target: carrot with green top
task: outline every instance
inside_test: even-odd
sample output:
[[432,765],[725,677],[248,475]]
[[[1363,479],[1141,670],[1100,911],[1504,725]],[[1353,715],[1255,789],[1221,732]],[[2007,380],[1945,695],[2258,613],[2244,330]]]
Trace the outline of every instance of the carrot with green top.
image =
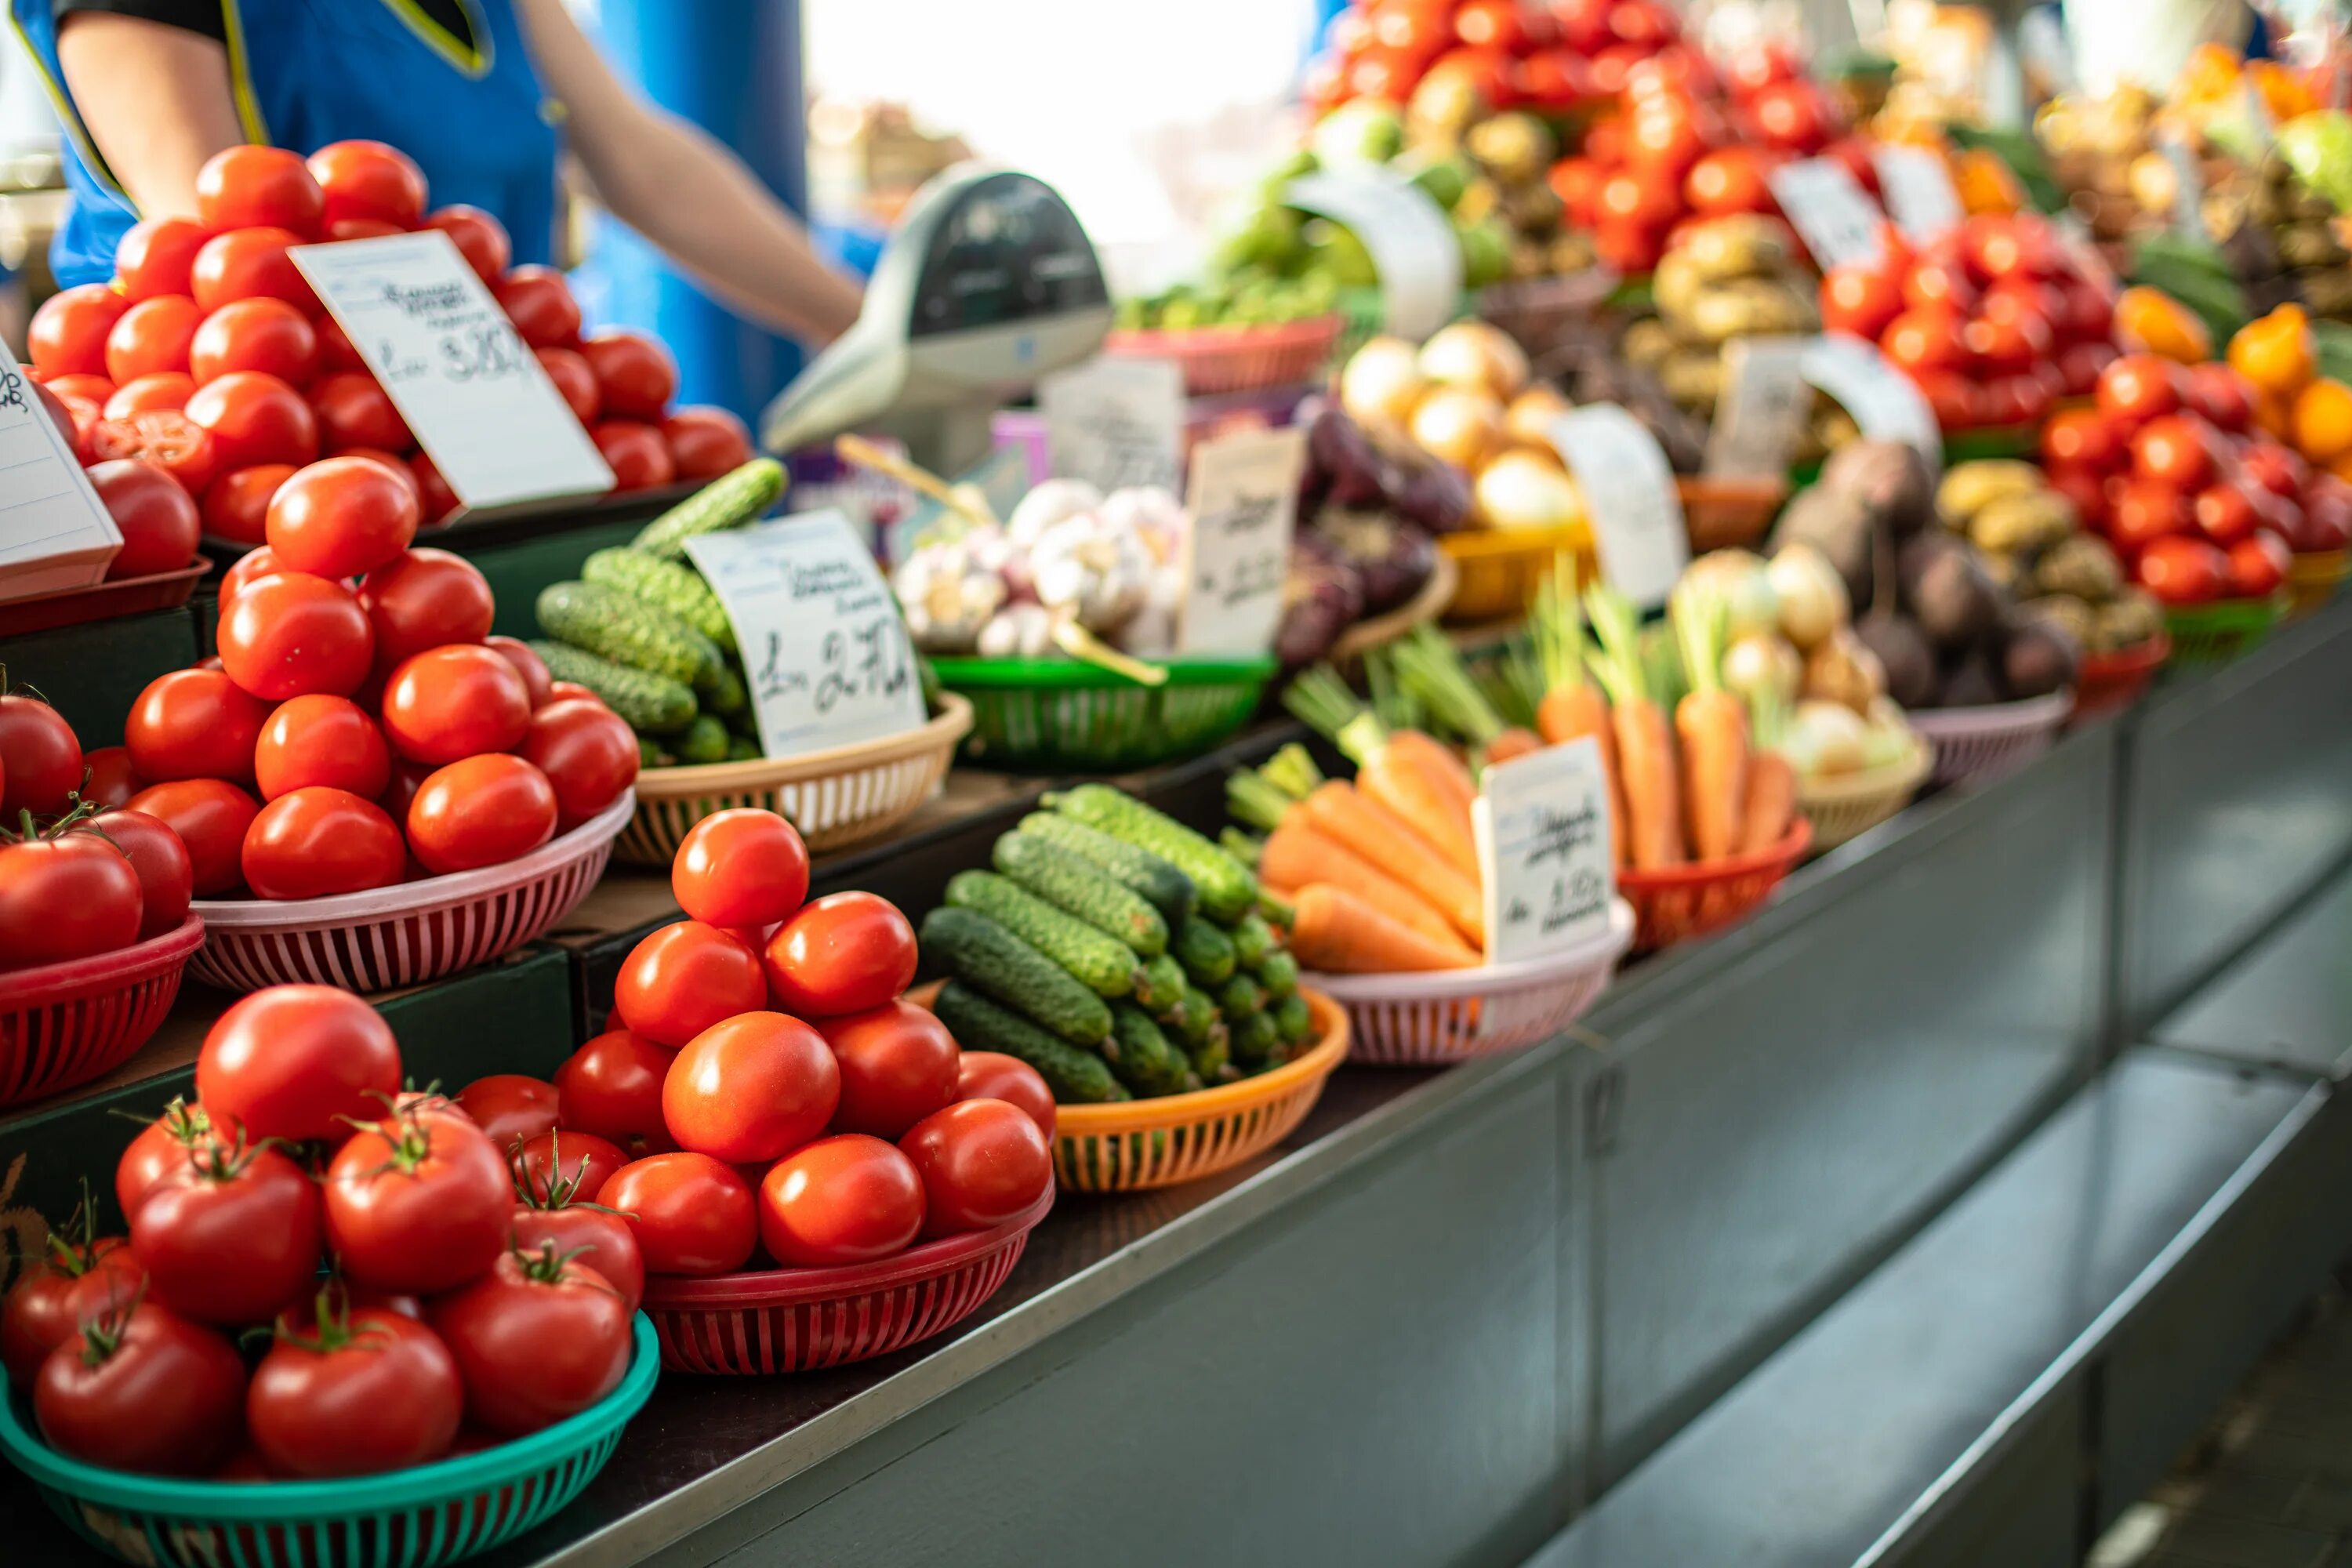
[[1365,794],[1336,780],[1320,786],[1307,799],[1307,820],[1324,833],[1421,895],[1436,907],[1459,933],[1478,948],[1484,946],[1483,898],[1477,878],[1463,874],[1401,817]]
[[1264,882],[1290,897],[1311,885],[1326,884],[1340,888],[1433,941],[1458,941],[1445,916],[1423,895],[1314,826],[1302,810],[1274,831],[1265,842],[1258,865]]
[[1763,689],[1751,697],[1752,745],[1738,852],[1744,854],[1757,853],[1779,844],[1797,815],[1797,784],[1793,767],[1776,747],[1786,723],[1787,703],[1777,691]]
[[1685,863],[1680,779],[1673,729],[1664,710],[1651,698],[1642,661],[1634,607],[1622,594],[1597,586],[1586,595],[1587,614],[1600,644],[1590,668],[1611,699],[1611,717],[1623,792],[1628,865],[1637,869],[1654,869]]
[[1689,844],[1694,860],[1703,863],[1727,858],[1738,852],[1743,840],[1748,797],[1750,748],[1747,709],[1720,681],[1720,663],[1727,620],[1727,606],[1715,595],[1675,595],[1669,614],[1690,689],[1675,707],[1675,726],[1681,746]]
[[1344,889],[1328,883],[1312,883],[1297,891],[1291,952],[1306,969],[1341,973],[1416,972],[1474,967],[1481,962],[1478,954],[1457,940],[1440,941],[1397,922],[1370,903]]
[[1475,879],[1477,864],[1469,811],[1476,789],[1461,760],[1440,742],[1414,730],[1391,730],[1328,668],[1304,672],[1285,693],[1285,706],[1357,763],[1361,791],[1405,821],[1460,874]]
[[1572,588],[1573,565],[1562,559],[1539,592],[1529,616],[1546,689],[1537,709],[1537,728],[1547,744],[1556,745],[1590,736],[1598,746],[1606,780],[1613,859],[1622,867],[1628,857],[1622,791],[1608,701],[1598,683],[1587,676],[1588,651],[1581,610]]

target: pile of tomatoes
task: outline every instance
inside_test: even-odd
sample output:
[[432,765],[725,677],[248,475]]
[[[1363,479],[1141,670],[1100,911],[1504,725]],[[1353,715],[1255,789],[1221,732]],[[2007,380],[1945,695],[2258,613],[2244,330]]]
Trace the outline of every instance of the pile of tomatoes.
[[742,424],[722,409],[672,408],[677,373],[667,351],[650,336],[616,329],[582,335],[582,315],[561,273],[541,265],[509,266],[509,239],[492,216],[461,205],[427,212],[425,177],[406,155],[378,142],[331,142],[306,159],[282,149],[246,144],[219,153],[198,173],[198,218],[149,218],[132,226],[118,247],[114,283],[69,288],[43,303],[28,327],[32,375],[67,411],[85,464],[140,459],[171,475],[200,507],[204,531],[230,542],[258,542],[271,496],[295,470],[325,454],[373,455],[411,480],[425,522],[439,522],[457,500],[288,254],[289,247],[434,228],[445,231],[493,292],[627,490],[719,476],[751,456]]
[[1653,0],[1554,0],[1547,5],[1522,0],[1357,0],[1332,17],[1321,53],[1309,62],[1303,87],[1305,99],[1318,113],[1360,98],[1404,106],[1427,81],[1473,90],[1487,108],[1567,111],[1619,90],[1629,67],[1676,43],[1681,25],[1674,8]]
[[2086,527],[2105,536],[2139,584],[2168,605],[2268,597],[2282,587],[2294,552],[2340,550],[2352,543],[2352,483],[2311,467],[2292,447],[2258,428],[2256,390],[2236,368],[2223,362],[2185,365],[2149,353],[2116,359],[2096,379],[2095,406],[2058,411],[2042,428],[2041,457],[2053,486],[2070,498]]
[[415,498],[380,460],[345,454],[297,469],[278,488],[265,516],[267,544],[247,553],[223,577],[214,658],[156,679],[132,702],[121,754],[94,757],[88,796],[150,814],[170,825],[187,845],[197,898],[229,896],[241,887],[260,899],[294,900],[352,892],[510,861],[604,810],[634,783],[640,754],[631,729],[584,688],[551,682],[543,663],[518,640],[492,636],[493,594],[478,568],[448,551],[410,547],[419,519]]
[[628,1367],[642,1268],[625,1224],[589,1209],[568,1215],[520,1200],[507,1154],[461,1106],[435,1094],[403,1093],[401,1052],[384,1019],[359,998],[324,986],[279,986],[245,997],[223,1015],[205,1039],[195,1068],[196,1105],[174,1105],[131,1140],[116,1170],[115,1191],[129,1235],[93,1239],[88,1215],[0,1302],[0,1359],[30,1399],[44,1440],[72,1458],[120,1470],[233,1480],[338,1478],[401,1469],[530,1433],[585,1409],[614,1391]]
[[2026,214],[1972,216],[1953,232],[1914,251],[1887,226],[1878,263],[1835,266],[1822,279],[1819,299],[1824,329],[1870,340],[1918,386],[1946,432],[2039,425],[2061,398],[2086,396],[2115,357],[2113,294],[2091,276],[2045,217]]
[[807,854],[791,825],[771,812],[736,808],[703,820],[680,843],[672,886],[688,919],[656,930],[629,954],[615,983],[616,1027],[586,1042],[547,1082],[509,1076],[471,1084],[458,1097],[502,1141],[520,1139],[516,1161],[529,1192],[573,1195],[625,1215],[648,1273],[702,1277],[741,1270],[761,1257],[784,1268],[847,1265],[889,1257],[921,1239],[993,1226],[1025,1212],[1049,1189],[1054,1101],[1042,1078],[1024,1063],[994,1053],[964,1054],[936,1017],[901,997],[917,967],[916,935],[899,910],[875,895],[853,890],[805,902]]

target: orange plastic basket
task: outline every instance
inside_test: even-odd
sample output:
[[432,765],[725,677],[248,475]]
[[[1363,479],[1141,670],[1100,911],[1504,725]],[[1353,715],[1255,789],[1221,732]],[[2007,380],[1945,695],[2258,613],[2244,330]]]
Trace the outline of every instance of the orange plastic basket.
[[2126,707],[2144,692],[2172,651],[2169,635],[2160,631],[2157,635],[2136,645],[2109,653],[2085,656],[2078,666],[2073,721]]
[[1333,352],[1344,326],[1344,316],[1338,313],[1276,324],[1199,328],[1177,331],[1118,331],[1107,334],[1102,350],[1108,355],[1170,359],[1181,365],[1187,393],[1194,396],[1277,388],[1313,381]]
[[1633,952],[1647,952],[1717,931],[1740,920],[1759,907],[1805,854],[1813,837],[1811,824],[1801,816],[1779,843],[1766,850],[1708,863],[1645,870],[1621,868],[1617,874],[1618,891],[1633,906],[1637,922]]
[[2287,614],[2289,619],[2299,618],[2318,610],[2334,596],[2348,575],[2352,575],[2352,551],[2339,550],[2293,554],[2286,584],[2291,601]]
[[87,1082],[116,1068],[144,1045],[167,1015],[178,992],[184,968],[205,939],[203,920],[192,914],[176,929],[115,952],[0,973],[0,1108]]
[[1439,536],[1437,547],[1457,565],[1460,579],[1443,619],[1450,625],[1475,625],[1522,616],[1562,550],[1589,554],[1593,545],[1590,529],[1578,524],[1557,528],[1519,530],[1472,530]]

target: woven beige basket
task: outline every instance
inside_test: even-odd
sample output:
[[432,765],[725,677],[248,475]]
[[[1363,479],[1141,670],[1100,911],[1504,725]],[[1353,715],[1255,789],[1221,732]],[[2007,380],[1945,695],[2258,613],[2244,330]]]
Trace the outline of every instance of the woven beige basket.
[[1822,778],[1801,780],[1798,788],[1799,805],[1814,827],[1813,848],[1817,853],[1847,842],[1894,816],[1908,805],[1927,781],[1933,765],[1933,749],[1922,741],[1905,758],[1880,766]]

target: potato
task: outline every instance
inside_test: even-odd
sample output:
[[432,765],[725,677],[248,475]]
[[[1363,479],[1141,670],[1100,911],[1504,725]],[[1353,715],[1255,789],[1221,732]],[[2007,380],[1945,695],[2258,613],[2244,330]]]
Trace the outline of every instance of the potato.
[[1682,408],[1711,412],[1718,399],[1723,383],[1723,369],[1720,355],[1707,351],[1678,348],[1668,354],[1655,370],[1669,396]]
[[[2054,544],[2036,563],[2032,580],[2033,587],[2044,595],[2064,595],[2095,605],[2113,599],[2122,586],[2121,566],[2113,550],[2105,541],[2087,534],[2072,536]],[[2087,645],[2098,642],[2096,637],[2086,632],[2079,638]]]
[[1652,295],[1657,313],[1670,322],[1687,313],[1697,292],[1709,280],[1685,248],[1666,252],[1653,272]]
[[2038,490],[2031,492],[1999,496],[1977,510],[1968,521],[1967,532],[1972,541],[1988,552],[2034,552],[2064,540],[2074,531],[2075,521],[2071,504],[2053,491]]
[[1629,324],[1621,343],[1621,354],[1630,363],[1645,368],[1655,369],[1674,352],[1675,346],[1671,333],[1663,322],[1654,318],[1645,318]]
[[1688,330],[1706,342],[1719,343],[1733,337],[1807,332],[1819,326],[1815,306],[1786,283],[1751,279],[1711,285],[1696,292],[1686,314]]
[[1948,471],[1936,492],[1936,503],[1938,513],[1948,526],[1962,527],[1990,502],[2006,496],[2030,495],[2044,489],[2041,471],[2032,464],[2014,459],[1990,459],[1961,463]]
[[1790,260],[1778,226],[1770,220],[1749,215],[1738,215],[1709,220],[1692,228],[1675,252],[1686,258],[1701,281],[1721,282],[1783,270]]

